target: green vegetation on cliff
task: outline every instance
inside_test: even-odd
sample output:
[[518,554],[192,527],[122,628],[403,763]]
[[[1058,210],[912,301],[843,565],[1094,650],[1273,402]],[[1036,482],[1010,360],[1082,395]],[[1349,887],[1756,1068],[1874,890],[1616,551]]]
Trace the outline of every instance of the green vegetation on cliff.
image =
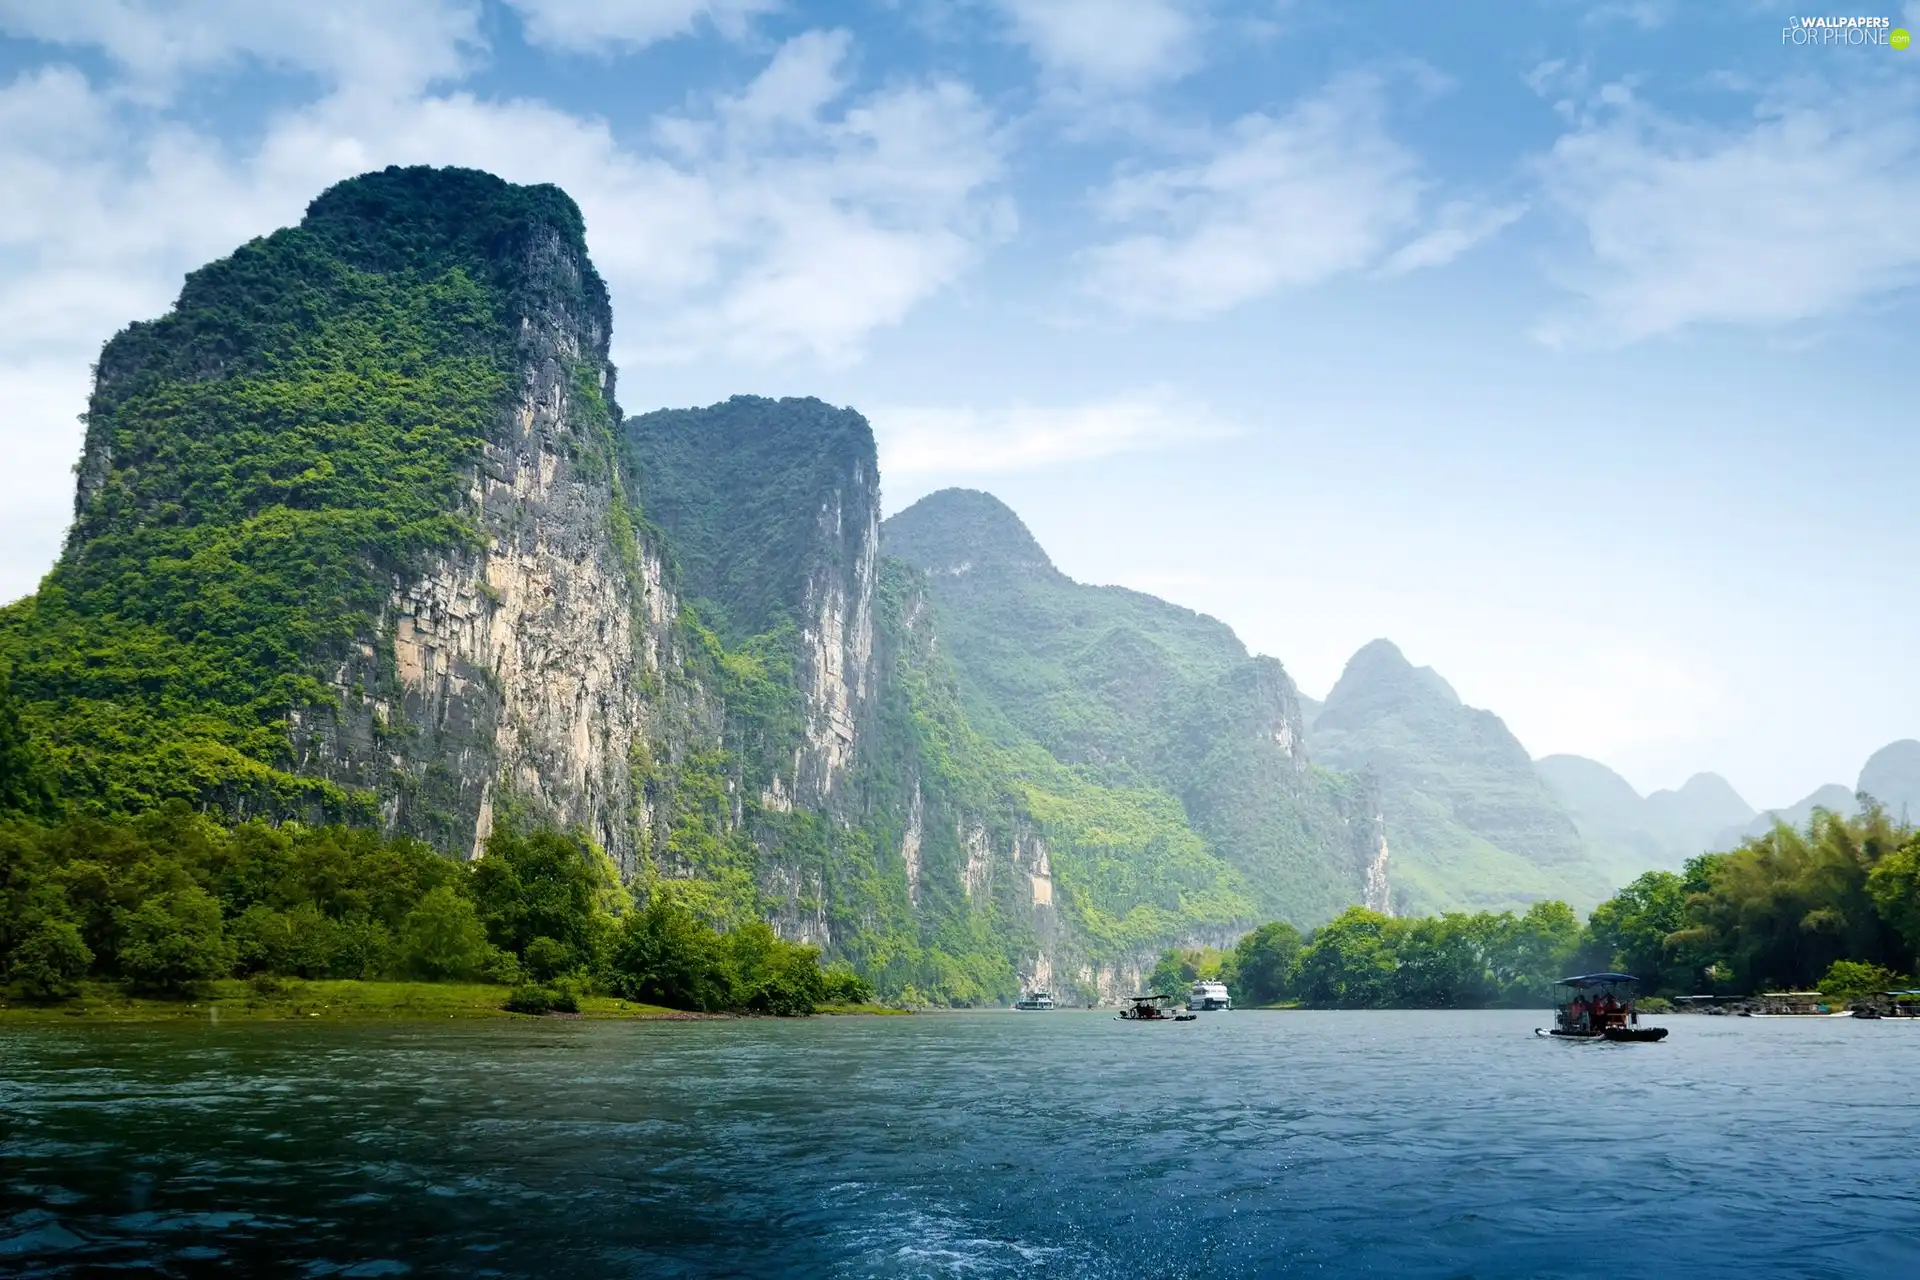
[[[1363,783],[1315,769],[1304,760],[1298,694],[1277,661],[1251,656],[1225,624],[1139,592],[1079,584],[1058,571],[1017,516],[989,494],[946,489],[887,519],[884,548],[924,571],[970,719],[1016,763],[1049,756],[1079,780],[1079,795],[1099,786],[1141,798],[1135,812],[1156,814],[1159,828],[1132,823],[1142,847],[1170,870],[1165,882],[1186,886],[1192,906],[1170,930],[1213,931],[1262,911],[1309,923],[1327,917],[1362,895],[1368,794]],[[1052,821],[1066,829],[1076,825],[1056,806]],[[1097,829],[1100,819],[1090,813],[1079,825]],[[1089,888],[1104,882],[1098,874],[1081,876]]]
[[1393,852],[1395,905],[1410,912],[1502,908],[1558,897],[1583,905],[1598,901],[1611,887],[1608,874],[1595,864],[1574,823],[1538,775],[1525,750],[1495,714],[1464,706],[1449,685],[1429,668],[1414,668],[1391,643],[1376,640],[1355,654],[1312,725],[1310,743],[1316,758],[1338,769],[1371,770],[1378,779]]
[[852,533],[871,519],[868,483],[877,477],[876,449],[870,427],[859,414],[809,398],[779,400],[740,395],[703,409],[663,410],[628,418],[623,431],[636,477],[636,494],[649,519],[668,532],[670,551],[701,615],[730,644],[777,630],[783,621],[801,622],[800,611],[822,561],[834,562]]
[[[555,187],[519,188],[475,171],[396,169],[337,185],[314,202],[301,225],[255,241],[191,276],[169,315],[130,327],[106,345],[87,419],[87,450],[68,548],[37,594],[0,612],[0,658],[11,665],[16,692],[68,805],[104,814],[179,798],[236,812],[287,810],[370,816],[376,801],[294,773],[288,745],[288,713],[332,703],[323,679],[355,642],[369,640],[392,575],[473,534],[458,512],[463,475],[510,392],[517,296],[511,268],[547,237],[582,238],[578,209]],[[605,310],[604,288],[589,279],[586,293]]]

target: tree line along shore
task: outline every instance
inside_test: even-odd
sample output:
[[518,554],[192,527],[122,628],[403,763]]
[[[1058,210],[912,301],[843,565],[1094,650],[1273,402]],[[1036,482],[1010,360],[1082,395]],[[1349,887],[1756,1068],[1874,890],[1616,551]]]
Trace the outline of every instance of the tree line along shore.
[[1633,973],[1650,999],[1687,995],[1749,996],[1770,990],[1818,990],[1841,1001],[1911,985],[1920,943],[1920,834],[1872,805],[1853,817],[1818,810],[1803,830],[1781,824],[1732,850],[1693,857],[1678,872],[1648,871],[1597,907],[1584,921],[1563,901],[1536,902],[1525,912],[1452,913],[1422,918],[1394,918],[1355,906],[1305,936],[1285,921],[1249,931],[1232,950],[1178,949],[1163,953],[1148,982],[1152,990],[1175,991],[1202,977],[1224,980],[1242,1005],[1291,1003],[1329,1008],[1474,1008],[1539,1006],[1549,1001],[1554,980],[1573,972],[1604,970]]

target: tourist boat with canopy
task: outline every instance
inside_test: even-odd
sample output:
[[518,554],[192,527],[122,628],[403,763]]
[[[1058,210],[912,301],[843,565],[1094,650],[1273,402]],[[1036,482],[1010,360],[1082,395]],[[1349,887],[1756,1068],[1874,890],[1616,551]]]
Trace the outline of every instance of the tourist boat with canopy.
[[1190,1012],[1175,1012],[1172,1007],[1174,1000],[1172,996],[1157,994],[1144,994],[1128,997],[1129,1006],[1122,1009],[1118,1015],[1119,1020],[1136,1021],[1168,1021],[1183,1022],[1196,1020],[1197,1014]]
[[1021,1000],[1015,1002],[1014,1009],[1020,1011],[1050,1011],[1056,1007],[1055,999],[1049,991],[1041,989],[1028,992]]
[[1824,993],[1817,991],[1774,991],[1761,993],[1761,1007],[1756,1010],[1743,1011],[1740,1016],[1760,1018],[1837,1018],[1852,1017],[1852,1012],[1843,1003],[1830,1000]]
[[1555,1025],[1552,1029],[1536,1028],[1537,1036],[1584,1042],[1614,1042],[1619,1043],[1658,1042],[1668,1036],[1668,1028],[1639,1025],[1633,1001],[1638,979],[1633,975],[1621,973],[1596,973],[1563,978],[1556,983]]

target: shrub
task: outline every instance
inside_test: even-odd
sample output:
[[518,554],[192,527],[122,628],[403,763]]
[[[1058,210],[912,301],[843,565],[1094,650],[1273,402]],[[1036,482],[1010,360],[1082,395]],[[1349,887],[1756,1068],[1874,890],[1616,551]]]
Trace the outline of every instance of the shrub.
[[138,987],[176,991],[195,983],[223,976],[232,969],[234,955],[232,946],[223,933],[219,904],[201,888],[189,886],[146,899],[125,915],[119,959],[122,972]]
[[60,999],[74,994],[93,959],[93,954],[85,944],[76,925],[68,921],[44,917],[29,928],[13,953],[9,967],[9,976],[24,987],[29,994],[45,999]]
[[525,984],[513,989],[505,1006],[506,1011],[534,1015],[542,1015],[553,1012],[566,1013],[577,1013],[579,1009],[577,996],[570,987],[563,985],[551,987],[535,984]]
[[1892,989],[1906,981],[1886,968],[1873,964],[1844,960],[1833,962],[1820,981],[1819,990],[1827,996],[1842,1000],[1856,999]]

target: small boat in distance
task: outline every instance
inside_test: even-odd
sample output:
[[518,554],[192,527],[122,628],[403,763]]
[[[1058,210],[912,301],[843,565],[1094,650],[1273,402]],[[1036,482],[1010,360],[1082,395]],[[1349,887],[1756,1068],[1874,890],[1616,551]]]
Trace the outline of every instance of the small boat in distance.
[[1851,1010],[1841,1003],[1838,1008],[1823,993],[1816,991],[1774,991],[1760,994],[1761,1009],[1743,1012],[1741,1016],[1760,1018],[1839,1018],[1852,1016]]
[[1021,999],[1015,1002],[1013,1008],[1019,1011],[1049,1011],[1056,1007],[1054,998],[1049,991],[1042,989],[1029,992]]
[[1201,980],[1194,983],[1189,994],[1187,1006],[1188,1010],[1197,1012],[1226,1011],[1232,1009],[1231,998],[1225,985],[1221,982]]
[[1536,1028],[1537,1036],[1589,1042],[1658,1042],[1668,1035],[1667,1027],[1640,1027],[1633,1000],[1637,977],[1622,973],[1597,973],[1562,978],[1555,985],[1560,988],[1555,1007],[1555,1025],[1552,1029]]
[[1196,1020],[1197,1014],[1191,1012],[1177,1013],[1172,1010],[1173,996],[1158,994],[1146,994],[1128,997],[1130,1004],[1117,1015],[1119,1020],[1136,1021],[1168,1021],[1183,1022]]

